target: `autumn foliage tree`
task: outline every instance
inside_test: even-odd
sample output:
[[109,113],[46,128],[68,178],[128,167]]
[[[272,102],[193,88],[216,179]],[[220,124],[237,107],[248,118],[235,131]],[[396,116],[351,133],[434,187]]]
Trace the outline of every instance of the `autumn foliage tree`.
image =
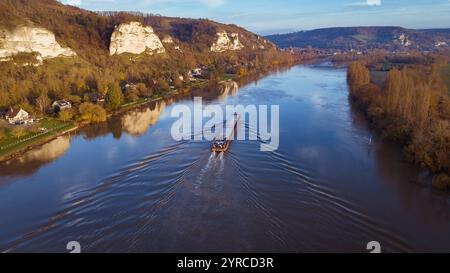
[[80,105],[79,110],[79,117],[80,121],[90,123],[97,123],[106,121],[107,116],[106,113],[105,109],[98,105],[86,102]]
[[59,112],[58,114],[58,118],[64,122],[66,122],[73,119],[76,114],[76,110],[72,108],[73,109],[65,109]]
[[19,139],[24,136],[26,135],[26,130],[22,127],[14,127],[11,131],[11,135],[16,138]]
[[370,83],[370,75],[369,71],[362,63],[358,62],[353,62],[349,65],[348,70],[348,82],[351,87],[351,89],[356,91],[360,87]]
[[352,62],[348,68],[348,74],[347,78],[350,89],[350,94],[353,100],[367,111],[376,112],[374,111],[383,112],[379,106],[379,98],[381,91],[379,87],[371,82],[370,73],[368,69],[364,65],[359,62]]
[[442,173],[436,183],[442,186],[442,181],[448,181],[446,175],[450,174],[450,123],[448,115],[449,111],[448,107],[450,99],[447,87],[443,84],[438,72],[438,68],[418,65],[389,71],[383,91],[370,83],[370,74],[367,68],[360,63],[352,63],[348,68],[348,81],[352,99],[363,108],[373,124],[382,130],[384,134],[393,139],[400,141],[403,145],[408,159],[427,168],[435,173]]

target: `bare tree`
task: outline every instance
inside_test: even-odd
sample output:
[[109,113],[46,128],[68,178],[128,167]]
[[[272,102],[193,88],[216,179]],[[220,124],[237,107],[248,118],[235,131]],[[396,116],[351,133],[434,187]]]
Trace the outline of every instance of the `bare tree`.
[[50,104],[50,100],[46,94],[41,94],[36,100],[36,105],[40,111],[41,113],[45,113],[48,108]]

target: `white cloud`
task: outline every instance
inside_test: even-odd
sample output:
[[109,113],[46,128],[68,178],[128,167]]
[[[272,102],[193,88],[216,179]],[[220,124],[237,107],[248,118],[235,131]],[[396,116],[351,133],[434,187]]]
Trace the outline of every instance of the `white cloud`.
[[215,7],[223,5],[225,2],[225,0],[199,0],[203,3],[209,6]]
[[65,2],[64,0],[65,4],[76,6],[80,6],[82,2],[81,0],[66,0]]
[[367,5],[370,6],[381,6],[381,0],[367,0]]
[[373,6],[380,6],[382,5],[382,1],[380,0],[367,0],[364,2],[358,2],[346,4],[346,6],[358,6],[362,7]]

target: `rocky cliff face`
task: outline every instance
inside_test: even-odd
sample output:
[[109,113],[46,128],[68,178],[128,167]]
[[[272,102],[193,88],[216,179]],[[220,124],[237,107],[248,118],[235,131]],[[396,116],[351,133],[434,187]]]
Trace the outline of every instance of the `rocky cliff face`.
[[214,52],[223,52],[229,50],[239,50],[243,48],[244,47],[239,40],[239,34],[237,33],[231,33],[230,35],[225,31],[221,31],[223,32],[218,32],[217,35],[218,36],[217,41],[213,43],[211,47],[211,51]]
[[407,47],[411,45],[411,42],[408,37],[405,33],[402,33],[398,38],[394,37],[395,39],[399,39],[398,40],[402,46],[406,46]]
[[4,30],[0,30],[0,61],[8,61],[11,57],[20,53],[37,53],[38,60],[60,57],[69,57],[76,56],[76,54],[71,48],[63,48],[56,40],[54,34],[46,29],[42,28],[26,26],[18,27],[12,31]]
[[118,25],[112,35],[110,45],[110,55],[121,54],[123,53],[140,54],[145,52],[150,55],[155,54],[164,53],[165,49],[162,43],[159,38],[154,32],[152,27],[148,26],[144,26],[138,22],[131,22]]

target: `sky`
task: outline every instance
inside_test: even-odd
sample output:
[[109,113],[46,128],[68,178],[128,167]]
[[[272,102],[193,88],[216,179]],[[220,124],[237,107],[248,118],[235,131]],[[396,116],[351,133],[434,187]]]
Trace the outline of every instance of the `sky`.
[[279,33],[283,33],[327,27],[350,26],[400,26],[410,28],[450,28],[450,0],[61,0],[61,2],[90,10],[111,11],[137,11],[167,16],[197,18],[206,18],[223,23],[239,25],[259,34],[264,35]]

